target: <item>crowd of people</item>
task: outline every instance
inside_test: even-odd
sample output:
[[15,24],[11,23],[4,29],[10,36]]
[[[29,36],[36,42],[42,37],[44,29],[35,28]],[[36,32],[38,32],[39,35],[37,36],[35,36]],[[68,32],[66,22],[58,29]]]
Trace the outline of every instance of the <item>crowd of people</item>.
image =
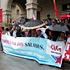
[[11,29],[2,27],[2,34],[3,34],[15,37],[15,38],[18,37],[38,37],[45,38],[41,32],[43,32],[39,29],[37,30],[35,29],[30,30],[26,31],[23,31],[20,26],[15,27],[17,26],[12,26]]
[[[3,34],[15,37],[15,38],[18,37],[34,37],[45,38],[55,41],[57,41],[62,40],[60,41],[65,40],[66,42],[68,36],[69,38],[70,35],[70,33],[68,32],[63,31],[59,32],[55,31],[52,31],[48,29],[45,30],[45,33],[42,33],[43,32],[39,29],[35,29],[24,31],[22,30],[21,25],[16,26],[12,25],[9,27],[2,27],[2,34]],[[46,25],[42,27],[45,28],[47,27],[45,26],[49,26],[57,24],[61,24],[62,23],[68,25],[68,26],[70,25],[70,21],[67,19],[62,19],[60,20],[56,18],[57,19],[55,19],[47,18],[49,19],[42,21],[46,23]],[[43,35],[45,34],[46,36]],[[69,29],[70,27],[68,27]]]

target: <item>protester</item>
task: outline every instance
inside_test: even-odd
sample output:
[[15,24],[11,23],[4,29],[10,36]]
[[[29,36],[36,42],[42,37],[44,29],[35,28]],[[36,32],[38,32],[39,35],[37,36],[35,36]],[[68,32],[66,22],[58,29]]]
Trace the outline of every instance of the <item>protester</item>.
[[31,30],[31,34],[28,35],[28,37],[37,37],[37,34],[36,29],[32,29],[34,30]]
[[67,38],[70,38],[70,33],[69,31]]
[[49,30],[48,35],[48,39],[53,40],[53,34],[51,30]]
[[[44,36],[43,32],[40,30],[39,29],[36,33],[36,29],[28,30],[30,32],[27,32],[27,36],[25,31],[22,31],[23,26],[23,22],[19,27],[19,24],[16,28],[16,26],[11,26],[10,30],[10,34],[9,33],[9,29],[4,29],[6,28],[2,27],[2,33],[10,36],[11,34],[11,36],[16,37],[36,37],[47,38],[51,40],[52,40],[56,41],[58,38],[61,39],[57,36],[59,35],[59,31],[58,33],[55,31],[52,32],[52,31],[46,28],[46,32],[45,30],[46,35]],[[46,23],[47,27],[49,24],[49,26],[54,25],[57,23],[61,23],[59,24],[64,23],[69,24],[68,19],[65,19],[65,22],[64,19],[60,19],[60,22],[58,18],[54,19],[52,19],[48,17],[47,19],[48,21]],[[14,22],[13,21],[13,23],[14,23]],[[46,36],[47,37],[45,37],[45,36]]]
[[9,28],[4,29],[6,30],[5,36],[6,35],[10,36],[10,33]]
[[49,19],[48,20],[47,26],[51,26],[52,25],[52,21],[53,20]]
[[21,37],[22,35],[21,27],[19,25],[17,28],[16,37]]
[[69,24],[69,23],[68,19],[65,19],[65,23],[68,24]]
[[65,34],[65,32],[61,32],[59,37],[56,39],[59,41],[64,41],[65,40],[66,41],[67,40]]
[[29,30],[28,33],[27,37],[30,37],[31,35],[31,30]]
[[60,23],[65,23],[64,19],[62,19],[61,18]]
[[13,26],[10,32],[11,36],[16,37],[17,37],[17,33],[16,26]]
[[22,38],[23,37],[27,37],[27,36],[23,30],[21,33]]
[[5,34],[6,32],[4,27],[2,27],[2,34]]
[[38,30],[37,33],[37,37],[43,38],[45,37],[41,34],[41,30]]
[[55,25],[56,23],[55,19],[52,20],[52,25]]

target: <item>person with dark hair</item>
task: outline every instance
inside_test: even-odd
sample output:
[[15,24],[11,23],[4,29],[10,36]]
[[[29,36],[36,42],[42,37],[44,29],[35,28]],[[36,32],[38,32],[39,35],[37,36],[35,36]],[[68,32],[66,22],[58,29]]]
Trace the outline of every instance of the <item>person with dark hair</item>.
[[65,23],[68,24],[69,24],[69,20],[67,19],[65,19]]
[[54,18],[52,21],[52,25],[55,25],[57,22]]
[[20,26],[18,26],[17,29],[16,36],[18,37],[22,37],[22,31]]
[[6,28],[5,31],[7,32],[4,34],[10,36],[9,28]]
[[16,26],[13,26],[10,32],[11,36],[16,37],[17,37],[17,36],[16,32],[17,34]]
[[60,23],[65,23],[64,19],[62,19],[61,18]]
[[6,28],[6,31],[9,31],[9,28]]
[[27,37],[30,37],[31,35],[31,30],[29,30],[28,33]]
[[49,17],[48,19],[48,23],[47,26],[51,26],[52,25],[52,21]]
[[60,35],[57,39],[57,41],[66,41],[67,40],[65,36],[65,32],[60,32]]
[[28,34],[28,37],[37,37],[37,34],[36,29],[32,29],[34,30],[31,30],[30,34]]
[[53,40],[53,32],[50,30],[49,29],[48,35],[48,39]]
[[4,27],[2,27],[2,34],[5,34],[6,32]]
[[70,38],[70,32],[68,32],[67,38]]
[[26,35],[24,31],[21,32],[21,37],[26,37]]
[[37,37],[43,38],[45,37],[41,34],[41,30],[38,30],[37,33]]
[[4,27],[2,27],[2,30],[4,30]]

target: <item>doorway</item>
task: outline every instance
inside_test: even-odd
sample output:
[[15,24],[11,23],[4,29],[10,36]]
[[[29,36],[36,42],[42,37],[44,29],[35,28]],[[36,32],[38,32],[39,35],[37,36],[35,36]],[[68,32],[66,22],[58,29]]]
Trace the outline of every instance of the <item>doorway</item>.
[[37,19],[40,20],[40,11],[37,11]]

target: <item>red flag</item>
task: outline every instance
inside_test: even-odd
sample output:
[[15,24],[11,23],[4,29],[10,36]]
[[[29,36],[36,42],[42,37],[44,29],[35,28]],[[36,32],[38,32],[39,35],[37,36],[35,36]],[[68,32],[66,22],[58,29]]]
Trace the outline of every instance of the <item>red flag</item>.
[[57,1],[53,0],[54,6],[54,10],[57,17],[58,15],[58,9],[56,3],[56,2]]

